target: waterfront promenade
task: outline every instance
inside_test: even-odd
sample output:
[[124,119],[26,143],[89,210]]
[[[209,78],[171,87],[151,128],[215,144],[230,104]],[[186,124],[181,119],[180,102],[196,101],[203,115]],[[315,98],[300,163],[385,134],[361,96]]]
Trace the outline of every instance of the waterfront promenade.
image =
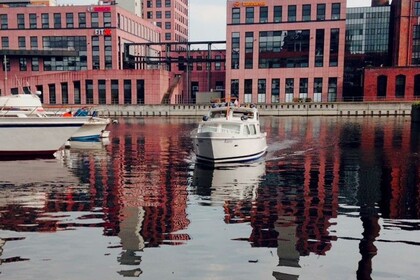
[[[314,103],[290,103],[268,104],[256,104],[262,116],[406,116],[411,114],[411,110],[412,102],[345,102],[323,103]],[[211,105],[197,104],[173,104],[169,105],[96,105],[95,108],[98,112],[100,116],[117,117],[137,117],[160,116],[168,117],[171,116],[201,116],[207,113]],[[82,105],[71,105],[71,107],[79,107]]]

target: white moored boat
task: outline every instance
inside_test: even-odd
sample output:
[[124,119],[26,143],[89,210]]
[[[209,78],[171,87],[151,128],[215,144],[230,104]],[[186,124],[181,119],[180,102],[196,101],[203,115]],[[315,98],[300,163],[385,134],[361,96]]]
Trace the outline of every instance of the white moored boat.
[[106,130],[107,126],[109,125],[111,121],[109,118],[105,118],[97,117],[95,110],[91,115],[88,109],[80,108],[75,112],[73,116],[78,117],[90,116],[89,121],[81,128],[69,139],[72,141],[88,141],[97,140],[101,138],[105,138],[109,137],[109,131]]
[[80,108],[73,114],[65,114],[71,112],[61,113],[52,113],[45,111],[39,97],[41,93],[37,92],[36,94],[21,94],[5,96],[0,96],[0,116],[5,116],[9,117],[13,116],[20,117],[40,117],[44,118],[68,116],[71,117],[82,117],[88,120],[85,124],[70,137],[70,140],[75,141],[97,140],[97,139],[109,137],[109,132],[105,129],[111,121],[109,118],[103,118],[95,116],[96,113],[92,114],[85,108]]
[[0,159],[5,156],[51,156],[64,145],[67,140],[81,127],[89,120],[86,118],[73,118],[51,117],[45,118],[26,116],[27,117],[0,116]]
[[266,133],[260,131],[259,114],[257,109],[254,105],[246,106],[238,106],[233,103],[223,103],[219,104],[213,104],[208,113],[199,124],[198,128],[191,133],[191,137],[193,142],[193,148],[198,161],[202,161],[218,163],[229,162],[240,162],[253,160],[265,155],[267,148],[266,137]]

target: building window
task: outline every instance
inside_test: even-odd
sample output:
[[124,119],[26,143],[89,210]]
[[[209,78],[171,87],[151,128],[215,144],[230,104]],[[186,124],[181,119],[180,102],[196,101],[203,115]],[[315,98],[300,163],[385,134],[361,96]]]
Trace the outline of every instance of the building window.
[[315,67],[323,67],[324,53],[324,48],[325,30],[323,29],[317,29],[316,32],[315,52]]
[[[222,67],[220,66],[222,65],[220,61],[216,61],[215,64],[215,70],[221,70]],[[222,60],[222,56],[221,55],[217,55],[215,56],[216,60]]]
[[73,84],[73,88],[74,88],[73,92],[74,98],[74,103],[77,104],[81,104],[81,82],[79,81],[74,81]]
[[49,92],[49,104],[56,104],[56,88],[55,84],[48,84]]
[[105,37],[104,38],[104,46],[105,64],[105,69],[112,69],[112,55],[113,57],[112,48],[112,40],[111,36],[107,36]]
[[153,6],[152,1],[148,0],[147,3],[147,8],[152,8]]
[[170,19],[171,17],[171,11],[165,11],[165,17],[166,19]]
[[377,97],[380,98],[385,98],[387,94],[387,76],[383,75],[381,75],[377,77]]
[[38,38],[35,36],[31,36],[30,39],[30,45],[31,49],[38,49]]
[[267,23],[268,21],[268,7],[264,6],[263,6],[261,7],[260,8],[260,15],[259,22],[262,23]]
[[49,14],[43,13],[42,15],[41,13],[41,18],[42,28],[44,29],[48,29],[49,27]]
[[336,102],[337,100],[337,78],[333,77],[331,78],[329,78],[328,83],[328,102]]
[[254,23],[254,7],[247,7],[246,10],[246,23]]
[[271,88],[271,102],[274,103],[279,103],[280,101],[280,79],[272,79]]
[[119,81],[117,80],[111,80],[111,104],[119,104]]
[[103,12],[104,27],[111,27],[111,13],[109,12],[105,12],[104,14]]
[[288,22],[295,22],[296,20],[296,5],[289,5],[288,8]]
[[99,16],[97,12],[93,12],[95,13],[90,13],[91,17],[91,26],[92,28],[96,28],[99,27]]
[[252,103],[252,79],[245,79],[244,82],[244,102],[247,103]]
[[7,14],[1,14],[0,17],[0,25],[1,23],[0,29],[5,30],[9,29],[8,28],[8,18]]
[[73,13],[66,13],[66,27],[69,28],[73,28],[74,26],[74,20]]
[[106,104],[106,81],[104,80],[98,80],[98,103],[101,104]]
[[418,74],[414,76],[414,97],[415,97],[419,98],[420,96],[420,75]]
[[232,24],[239,24],[240,22],[240,9],[238,8],[232,8]]
[[310,21],[311,19],[311,5],[309,4],[306,4],[302,5],[302,20],[305,21]]
[[24,14],[17,14],[17,28],[20,29],[25,29],[25,19]]
[[21,36],[19,36],[18,39],[18,45],[19,49],[25,49],[26,47],[26,41],[25,37]]
[[30,29],[37,29],[37,18],[36,14],[29,14],[29,19]]
[[168,29],[166,30],[171,29],[171,22],[165,22],[165,29]]
[[60,29],[62,27],[61,24],[61,14],[59,13],[54,13],[54,28],[56,29]]
[[92,69],[100,69],[100,59],[99,42],[99,37],[97,36],[92,36]]
[[239,69],[239,65],[240,45],[240,33],[238,32],[233,32],[232,35],[232,44],[231,63],[231,69]]
[[266,31],[260,32],[259,43],[259,50],[258,67],[262,69],[267,68],[290,68],[309,67],[309,48],[310,34],[309,30],[291,30],[289,31]]
[[253,32],[246,32],[245,35],[245,69],[252,69],[253,67],[253,56],[254,48],[253,50],[254,37]]
[[334,20],[340,19],[341,5],[340,3],[333,3],[332,6],[331,15],[331,19]]
[[86,28],[86,13],[78,13],[78,24],[79,28]]
[[326,8],[326,4],[317,4],[317,20],[319,21],[321,21],[325,20]]
[[132,98],[131,91],[132,87],[131,80],[124,80],[124,104],[132,104]]
[[35,57],[32,58],[31,70],[34,71],[39,71],[39,59]]
[[165,33],[165,39],[166,41],[170,41],[171,39],[171,33]]
[[420,16],[420,1],[416,1],[415,3],[414,1],[414,15],[416,16]]
[[338,62],[339,44],[339,29],[337,28],[332,28],[330,32],[330,47],[329,62],[329,66],[332,67],[336,67],[338,66]]
[[266,79],[258,79],[258,93],[257,102],[260,103],[265,103],[266,101]]
[[1,37],[2,49],[8,49],[9,47],[9,38],[7,37]]
[[137,89],[136,93],[137,97],[137,104],[144,104],[145,100],[145,95],[144,80],[138,80],[136,81],[137,85]]
[[162,17],[162,12],[161,11],[157,11],[156,13],[156,17],[157,19],[161,19]]
[[299,98],[305,99],[308,98],[308,78],[300,78],[299,83]]
[[68,87],[68,83],[64,82],[66,83],[61,83],[61,88],[62,100],[62,104],[69,104],[69,100]]
[[19,58],[19,70],[22,71],[27,71],[27,59],[25,58],[21,58],[23,57]]
[[93,85],[93,81],[91,80],[86,80],[85,82],[86,100],[86,104],[93,104],[93,94],[94,90]]
[[397,75],[396,78],[395,95],[398,98],[402,98],[405,96],[405,92],[406,76],[404,75]]
[[276,23],[282,22],[282,6],[274,6],[273,15],[273,21]]
[[294,90],[294,78],[286,78],[285,81],[285,101],[288,102],[293,102]]
[[322,87],[323,79],[321,78],[314,78],[314,86],[313,84],[314,90],[314,102],[321,102],[322,100]]
[[171,7],[171,0],[165,0],[165,7]]
[[239,80],[237,79],[232,79],[231,82],[231,90],[230,94],[232,98],[233,97],[239,98]]
[[414,25],[413,28],[413,37],[412,42],[413,40],[412,47],[412,60],[411,64],[414,65],[420,65],[420,25]]
[[156,6],[157,8],[161,8],[162,7],[162,3],[161,0],[156,0]]

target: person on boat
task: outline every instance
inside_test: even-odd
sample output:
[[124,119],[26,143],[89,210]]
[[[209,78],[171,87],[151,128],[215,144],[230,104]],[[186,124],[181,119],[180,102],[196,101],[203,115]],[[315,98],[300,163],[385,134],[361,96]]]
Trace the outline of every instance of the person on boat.
[[63,117],[72,117],[73,116],[71,110],[67,109],[65,113],[64,112]]

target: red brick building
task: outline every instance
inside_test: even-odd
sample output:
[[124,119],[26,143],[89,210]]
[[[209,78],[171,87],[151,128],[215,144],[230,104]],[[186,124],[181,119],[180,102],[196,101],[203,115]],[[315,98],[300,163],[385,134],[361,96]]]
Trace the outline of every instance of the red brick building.
[[420,5],[420,1],[414,0],[393,0],[391,3],[391,24],[393,27],[393,31],[390,37],[392,44],[392,67],[368,68],[364,69],[364,101],[380,100],[395,101],[393,100],[410,101],[420,99]]

